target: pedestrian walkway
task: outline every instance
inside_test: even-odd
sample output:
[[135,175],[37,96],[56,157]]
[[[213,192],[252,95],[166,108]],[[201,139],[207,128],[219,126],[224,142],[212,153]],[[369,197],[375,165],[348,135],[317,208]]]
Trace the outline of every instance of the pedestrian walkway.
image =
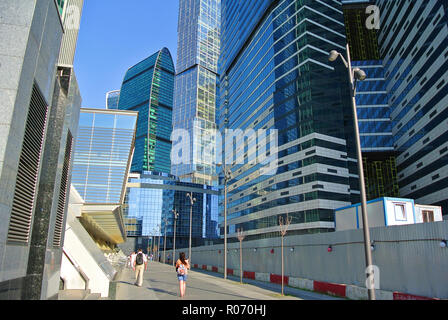
[[[315,293],[287,287],[285,287],[285,296],[281,296],[281,286],[273,284],[267,284],[255,281],[250,281],[244,278],[242,285],[236,277],[230,277],[224,281],[222,274],[212,273],[200,270],[190,270],[188,276],[186,295],[183,300],[305,300],[315,300],[338,299],[331,297]],[[179,286],[174,267],[169,265],[152,261],[148,263],[148,269],[144,274],[143,286],[139,287],[135,286],[135,274],[133,270],[128,268],[124,269],[117,280],[116,300],[180,300],[179,293]]]

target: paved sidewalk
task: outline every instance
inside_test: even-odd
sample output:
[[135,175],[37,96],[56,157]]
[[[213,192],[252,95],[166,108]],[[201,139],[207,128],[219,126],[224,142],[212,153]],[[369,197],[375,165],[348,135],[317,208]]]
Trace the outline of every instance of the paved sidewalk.
[[[244,284],[239,284],[239,278],[229,276],[228,280],[224,280],[220,274],[196,270],[190,270],[188,276],[186,294],[183,300],[304,300],[316,300],[335,299],[335,298],[315,293],[287,287],[285,287],[285,292],[286,296],[281,296],[281,286],[261,283],[243,278]],[[144,274],[144,280],[142,288],[135,286],[135,275],[133,269],[123,269],[117,281],[116,300],[180,300],[179,291],[179,286],[174,267],[156,262],[148,262],[148,269]]]

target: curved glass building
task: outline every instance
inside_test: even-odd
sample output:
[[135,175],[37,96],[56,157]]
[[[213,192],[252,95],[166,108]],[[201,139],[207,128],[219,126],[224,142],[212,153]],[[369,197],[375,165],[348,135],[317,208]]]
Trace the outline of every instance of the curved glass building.
[[139,115],[137,126],[135,149],[131,170],[133,172],[154,171],[170,173],[171,165],[170,157],[171,149],[172,116],[173,102],[174,74],[175,70],[171,54],[167,48],[164,48],[132,67],[126,73],[121,88],[118,109],[138,111]]
[[106,97],[106,109],[118,109],[118,104],[120,95],[120,91],[118,90],[113,90],[115,91],[111,91],[107,92]]
[[[341,1],[327,0],[255,0],[244,1],[222,0],[221,53],[219,64],[220,89],[217,119],[219,129],[223,134],[229,129],[278,130],[278,168],[275,175],[262,175],[263,164],[237,164],[231,158],[226,161],[232,172],[232,179],[228,185],[227,219],[230,237],[236,237],[236,229],[243,228],[248,240],[279,236],[279,217],[288,214],[293,219],[288,234],[334,231],[333,209],[345,204],[359,202],[359,185],[355,148],[353,120],[346,68],[340,60],[333,63],[328,63],[328,53],[334,49],[345,54],[346,35]],[[256,150],[245,146],[226,146],[233,148],[242,148],[245,159],[251,159]],[[223,231],[222,212],[220,226]]]

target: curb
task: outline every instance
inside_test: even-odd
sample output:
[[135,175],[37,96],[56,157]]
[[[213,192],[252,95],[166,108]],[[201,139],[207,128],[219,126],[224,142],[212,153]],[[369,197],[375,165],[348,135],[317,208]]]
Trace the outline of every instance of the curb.
[[[330,283],[321,281],[284,276],[284,285],[290,286],[295,288],[308,290],[338,297],[347,298],[353,300],[368,300],[368,292],[367,288],[351,285]],[[394,292],[376,289],[375,292],[378,300],[439,300],[441,299],[421,296],[394,291]],[[272,283],[281,285],[282,279],[281,275],[266,273],[262,273],[250,271],[243,271],[243,278]],[[222,273],[223,269],[215,266],[202,265],[194,264],[193,269],[200,269],[218,273]],[[227,269],[227,274],[232,275],[239,275],[239,270],[229,269]]]

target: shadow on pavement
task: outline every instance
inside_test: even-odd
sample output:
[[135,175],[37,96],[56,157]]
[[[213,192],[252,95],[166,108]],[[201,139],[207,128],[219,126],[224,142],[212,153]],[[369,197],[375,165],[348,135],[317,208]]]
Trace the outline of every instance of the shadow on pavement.
[[[213,293],[222,294],[222,292],[215,291],[209,290],[203,288],[199,288],[190,286],[189,287],[187,283],[187,290],[190,289],[196,289],[201,291],[205,291]],[[230,294],[231,293],[226,292],[225,295],[237,297],[252,300],[257,300],[255,299],[246,297],[246,296]]]
[[147,289],[158,293],[162,293],[177,297],[178,296],[177,292],[175,293],[174,293],[170,291],[162,290],[164,289],[152,288],[148,287]]

